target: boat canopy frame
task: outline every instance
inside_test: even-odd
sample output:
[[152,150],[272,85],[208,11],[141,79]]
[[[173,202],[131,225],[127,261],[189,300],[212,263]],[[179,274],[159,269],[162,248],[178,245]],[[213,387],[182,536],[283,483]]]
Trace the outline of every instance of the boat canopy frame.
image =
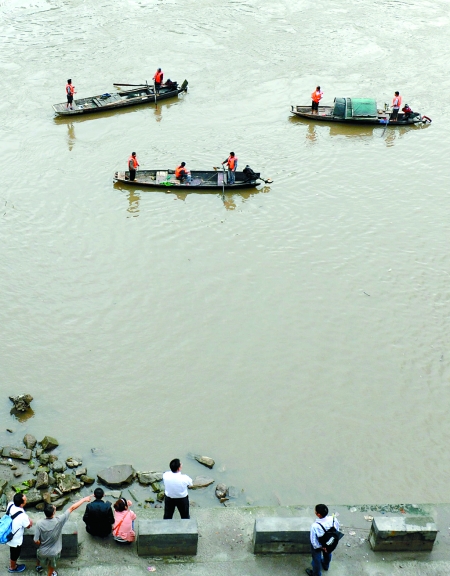
[[378,115],[377,104],[375,99],[367,98],[359,98],[337,97],[334,100],[333,116],[344,119],[355,118],[376,118]]

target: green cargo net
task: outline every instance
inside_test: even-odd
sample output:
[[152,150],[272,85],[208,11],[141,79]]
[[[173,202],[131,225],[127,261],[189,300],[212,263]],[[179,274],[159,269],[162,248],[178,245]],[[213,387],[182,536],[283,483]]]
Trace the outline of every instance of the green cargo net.
[[373,117],[378,117],[376,100],[372,99],[358,98],[335,98],[333,115],[341,119],[348,118]]

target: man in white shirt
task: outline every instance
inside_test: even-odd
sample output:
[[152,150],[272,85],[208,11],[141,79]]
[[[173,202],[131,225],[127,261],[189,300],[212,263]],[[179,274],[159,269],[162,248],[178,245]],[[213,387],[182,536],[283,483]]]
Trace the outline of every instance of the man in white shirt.
[[27,500],[26,495],[20,493],[16,493],[13,498],[13,501],[8,504],[7,513],[12,519],[11,529],[13,536],[11,540],[7,544],[10,548],[10,567],[8,568],[8,572],[13,573],[23,572],[26,568],[25,564],[17,564],[20,555],[23,539],[24,529],[32,527],[32,521],[25,512],[24,510]]
[[333,515],[328,517],[328,507],[322,503],[315,506],[315,513],[318,519],[311,526],[310,534],[312,561],[312,569],[307,569],[305,570],[308,576],[321,576],[322,570],[328,571],[332,556],[332,553],[326,550],[319,541],[319,538],[323,536],[325,532],[333,526],[339,531],[339,523]]
[[182,519],[189,519],[189,505],[188,488],[192,486],[192,479],[188,476],[181,473],[182,464],[179,459],[173,459],[170,463],[170,471],[166,471],[163,475],[163,480],[165,488],[164,511],[164,519],[172,519],[176,507]]

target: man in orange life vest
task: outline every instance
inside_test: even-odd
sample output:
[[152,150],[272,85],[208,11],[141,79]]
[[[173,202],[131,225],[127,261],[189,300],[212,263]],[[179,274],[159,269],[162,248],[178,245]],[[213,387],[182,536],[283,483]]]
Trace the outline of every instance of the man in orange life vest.
[[181,163],[175,170],[175,178],[179,180],[181,184],[182,183],[186,183],[188,186],[191,181],[191,176],[190,171],[186,168],[186,164],[185,162],[181,162]]
[[159,92],[161,85],[163,81],[163,73],[161,69],[162,68],[158,68],[153,78],[154,80],[156,93],[159,94]]
[[70,104],[70,109],[73,110],[73,105],[72,107],[73,100],[73,96],[76,92],[75,93],[75,88],[72,84],[72,80],[68,78],[66,86],[66,90],[67,100],[66,109],[68,109]]
[[230,152],[229,156],[226,160],[222,162],[222,165],[227,164],[228,168],[228,184],[232,184],[231,185],[235,183],[235,174],[237,169],[238,163],[238,159],[235,154],[234,152]]
[[129,175],[129,179],[130,181],[134,181],[136,176],[136,172],[139,165],[136,155],[136,152],[132,152],[132,153],[128,160]]
[[402,102],[402,98],[399,93],[397,90],[392,101],[392,111],[390,119],[391,121],[396,122],[397,120],[398,115]]
[[318,114],[319,104],[319,103],[323,96],[323,92],[321,91],[320,86],[317,86],[315,91],[311,94],[312,102],[312,113]]

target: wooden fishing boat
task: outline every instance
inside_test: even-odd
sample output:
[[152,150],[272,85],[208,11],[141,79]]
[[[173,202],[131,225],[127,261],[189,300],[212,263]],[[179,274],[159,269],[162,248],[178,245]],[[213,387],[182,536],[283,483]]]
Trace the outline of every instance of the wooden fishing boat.
[[[66,108],[66,102],[53,105],[53,108],[56,114],[62,116],[69,116],[78,115],[96,112],[101,112],[129,106],[155,103],[155,94],[153,86],[143,86],[132,90],[126,90],[119,93],[111,94],[107,93],[83,99],[77,99],[73,101],[73,110]],[[159,91],[156,95],[156,102],[177,96],[181,93],[187,91],[188,81],[184,80],[183,84],[169,87],[162,85]]]
[[392,112],[387,107],[383,110],[377,108],[376,100],[364,98],[335,98],[333,106],[320,106],[317,114],[312,112],[311,105],[305,106],[291,106],[291,112],[296,116],[318,122],[337,122],[356,125],[368,124],[375,125],[387,125],[391,126],[408,125],[431,122],[431,119],[417,112],[413,112],[409,118],[405,118],[405,114],[401,112],[399,113],[396,121],[391,120]]
[[195,188],[210,189],[216,189],[220,191],[224,188],[229,189],[249,188],[258,186],[260,180],[264,182],[269,182],[261,178],[259,173],[255,173],[251,180],[246,178],[243,172],[236,172],[235,177],[235,184],[229,184],[227,180],[228,176],[227,172],[219,171],[191,171],[191,183],[181,182],[175,178],[175,170],[138,170],[136,174],[136,179],[132,181],[129,180],[129,171],[117,171],[114,176],[114,181],[134,186],[159,188],[170,187],[184,188],[187,191]]

